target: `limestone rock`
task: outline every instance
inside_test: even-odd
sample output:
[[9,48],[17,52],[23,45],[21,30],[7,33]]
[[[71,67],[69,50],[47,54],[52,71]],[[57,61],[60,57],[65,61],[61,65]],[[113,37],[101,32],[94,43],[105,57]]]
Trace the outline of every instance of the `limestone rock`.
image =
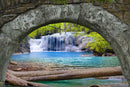
[[19,64],[15,61],[10,61],[10,64],[14,65],[18,65]]
[[70,52],[81,52],[80,48],[77,47],[72,45],[68,45],[67,47],[66,45],[65,51]]

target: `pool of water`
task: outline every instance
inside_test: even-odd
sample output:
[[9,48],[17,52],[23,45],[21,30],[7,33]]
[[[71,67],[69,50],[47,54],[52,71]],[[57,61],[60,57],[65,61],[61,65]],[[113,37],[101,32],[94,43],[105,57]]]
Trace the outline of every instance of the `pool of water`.
[[89,57],[84,57],[81,55],[86,54],[91,55],[91,53],[79,52],[41,52],[39,53],[30,53],[26,54],[14,55],[12,56],[11,60],[25,62],[33,62],[48,63],[54,63],[58,64],[67,65],[81,67],[111,67],[118,66],[120,65],[118,61],[117,57],[97,57],[93,56]]
[[[23,62],[32,62],[49,63],[54,63],[59,64],[72,66],[79,67],[85,67],[89,68],[100,67],[111,67],[120,66],[119,62],[118,61],[117,57],[98,57],[92,56],[88,57],[84,57],[81,55],[86,54],[91,55],[91,53],[79,52],[42,52],[38,53],[30,53],[26,54],[14,55],[11,57],[11,60]],[[51,85],[53,87],[86,87],[90,85],[96,84],[101,85],[108,85],[113,84],[111,85],[115,85],[117,86],[112,86],[115,87],[127,87],[126,82],[126,80],[122,79],[100,79],[90,78],[86,78],[84,79],[79,79],[69,80],[53,81],[38,81],[38,83],[42,83],[44,84]],[[115,84],[119,84],[117,85]],[[13,87],[12,85],[11,87]]]
[[38,83],[43,83],[44,84],[51,85],[53,87],[85,87],[90,86],[95,84],[98,85],[102,86],[103,85],[111,85],[113,87],[127,87],[126,80],[120,79],[113,79],[115,78],[111,79],[99,79],[91,78],[87,78],[85,79],[79,79],[69,80],[55,81],[49,81],[45,82],[41,81],[38,81]]
[[[52,86],[53,87],[87,87],[95,84],[98,85],[102,86],[103,85],[112,85],[110,86],[113,87],[128,87],[128,85],[125,79],[124,80],[122,79],[100,79],[90,78],[86,78],[84,79],[80,79],[68,80],[54,81],[45,81],[47,82],[41,81],[37,81],[37,83],[41,83]],[[20,87],[18,86],[6,85],[5,87]],[[107,86],[109,87],[111,87],[109,86]]]

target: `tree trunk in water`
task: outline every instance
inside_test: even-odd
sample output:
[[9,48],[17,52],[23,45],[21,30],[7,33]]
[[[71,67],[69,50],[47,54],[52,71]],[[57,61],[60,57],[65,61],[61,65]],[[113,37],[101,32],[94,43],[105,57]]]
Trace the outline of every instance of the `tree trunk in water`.
[[[6,76],[6,82],[7,82],[13,85],[25,87],[33,86],[34,87],[52,87],[50,86],[38,83],[30,82],[19,78],[15,76],[7,71]],[[1,85],[1,87],[2,87],[2,86]]]
[[76,79],[87,78],[96,77],[111,76],[122,75],[121,68],[119,67],[107,67],[103,68],[95,68],[87,69],[83,69],[83,72],[80,68],[79,72],[78,70],[72,71],[74,72],[69,72],[61,74],[56,74],[58,75],[53,74],[45,76],[40,76],[26,77],[21,77],[22,79],[30,81],[46,81],[61,80]]
[[39,76],[52,75],[61,74],[69,72],[69,70],[64,71],[66,70],[56,71],[34,71],[20,72],[16,72],[9,70],[7,70],[15,76],[20,77],[30,77]]
[[[43,84],[38,83],[30,82],[29,81],[47,81],[60,80],[77,79],[86,78],[94,77],[98,77],[109,76],[122,75],[121,68],[119,67],[106,67],[104,68],[98,68],[82,69],[69,70],[53,71],[36,71],[20,72],[16,72],[9,70],[7,71],[6,78],[6,82],[7,82],[13,85],[21,86],[26,87],[30,86],[39,87],[51,87]],[[28,81],[27,81],[25,80],[30,80]],[[19,77],[16,77],[17,76]]]

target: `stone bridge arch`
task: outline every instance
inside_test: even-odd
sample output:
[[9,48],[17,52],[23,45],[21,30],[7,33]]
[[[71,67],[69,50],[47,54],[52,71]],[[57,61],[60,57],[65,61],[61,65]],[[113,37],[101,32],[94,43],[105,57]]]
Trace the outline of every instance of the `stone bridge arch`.
[[65,22],[70,22],[85,26],[97,32],[103,36],[111,45],[117,55],[121,65],[123,73],[127,80],[130,86],[130,29],[128,25],[124,23],[116,17],[102,8],[97,6],[93,6],[92,4],[88,3],[80,3],[82,4],[78,4],[60,5],[42,5],[36,8],[26,12],[20,15],[13,20],[3,25],[3,26],[0,30],[1,33],[0,34],[0,59],[0,87],[2,87],[4,84],[6,71],[9,60],[12,54],[16,48],[19,42],[26,36],[34,30],[39,27],[45,25],[52,23]]

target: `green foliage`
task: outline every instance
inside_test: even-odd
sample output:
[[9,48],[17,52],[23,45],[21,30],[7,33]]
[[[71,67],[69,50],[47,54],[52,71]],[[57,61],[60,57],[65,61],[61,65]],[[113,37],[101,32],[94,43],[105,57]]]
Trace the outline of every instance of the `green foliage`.
[[45,36],[43,35],[54,33],[60,31],[58,29],[60,28],[60,24],[49,24],[49,25],[41,27],[37,29],[28,35],[33,38],[39,35],[40,36]]
[[41,27],[37,29],[28,35],[32,38],[33,38],[37,36],[42,36],[55,33],[66,32],[78,32],[75,34],[79,34],[77,33],[83,31],[87,33],[89,30],[89,29],[83,26],[78,25],[73,23],[69,23],[65,22],[67,23],[62,23],[50,24],[46,26]]
[[[79,36],[83,36],[86,35],[86,37],[92,37],[93,39],[93,41],[89,42],[86,47],[86,48],[90,48],[90,50],[92,50],[98,53],[102,54],[108,49],[112,50],[111,46],[109,44],[102,36],[95,32],[94,32],[91,30],[83,26],[78,25],[73,23],[69,23],[68,22],[64,23],[50,24],[49,25],[41,27],[34,31],[30,34],[28,35],[32,38],[35,38],[37,36],[42,36],[51,34],[55,33],[68,32],[76,32],[75,35],[75,37]],[[79,33],[83,31],[85,33]]]
[[110,45],[102,36],[95,32],[91,32],[89,35],[85,35],[88,37],[92,37],[94,39],[88,43],[86,47],[88,47],[86,48],[90,47],[90,50],[96,51],[98,53],[102,54],[108,49],[112,50],[111,46]]

